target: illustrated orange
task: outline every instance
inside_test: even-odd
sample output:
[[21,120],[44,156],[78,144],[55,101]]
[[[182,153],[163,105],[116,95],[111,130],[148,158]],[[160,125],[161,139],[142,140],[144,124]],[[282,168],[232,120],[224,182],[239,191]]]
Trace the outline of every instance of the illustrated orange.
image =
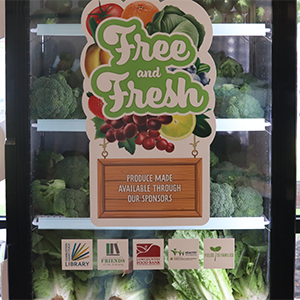
[[147,23],[152,22],[152,21],[154,14],[158,12],[159,10],[155,5],[148,1],[136,1],[127,5],[125,9],[124,9],[122,13],[121,18],[128,19],[132,17],[136,17],[140,18],[143,22],[145,27]]

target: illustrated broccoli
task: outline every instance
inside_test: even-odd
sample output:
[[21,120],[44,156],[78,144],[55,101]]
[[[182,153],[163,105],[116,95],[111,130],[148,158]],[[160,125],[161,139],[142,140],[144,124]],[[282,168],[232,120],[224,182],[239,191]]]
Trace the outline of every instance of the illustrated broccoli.
[[84,192],[80,190],[70,189],[66,188],[61,190],[55,198],[53,204],[54,213],[57,214],[61,214],[67,217],[88,217],[89,215],[89,200]]
[[210,185],[210,216],[213,217],[229,217],[233,214],[234,210],[234,206],[233,201],[231,195],[231,189],[229,185],[225,183],[224,184],[220,184],[211,182]]
[[226,110],[226,114],[228,118],[261,118],[264,116],[264,112],[260,105],[259,101],[253,97],[247,94],[241,92],[236,96],[231,98],[228,103],[228,107]]
[[31,105],[31,115],[33,119],[64,119],[69,115],[73,113],[77,106],[77,101],[73,94],[72,88],[68,85],[66,80],[64,76],[59,72],[55,74],[48,77],[43,76],[36,79],[32,86],[31,91],[30,97]]
[[56,169],[54,175],[54,179],[60,179],[64,180],[68,188],[78,189],[83,188],[85,184],[89,177],[89,162],[84,156],[80,155],[78,156],[68,156],[66,157],[56,165]]
[[58,162],[64,159],[64,156],[61,154],[57,154],[51,151],[47,150],[44,150],[39,152],[36,158],[36,169],[37,175],[36,173],[36,178],[43,179],[47,179],[49,180],[53,178],[53,175],[55,171],[55,167]]
[[225,161],[218,164],[214,167],[211,170],[211,171],[210,175],[214,183],[215,182],[220,184],[225,183],[226,183],[233,188],[244,185],[246,184],[248,179],[244,174],[243,169],[229,162]]
[[55,197],[59,194],[60,191],[66,188],[65,182],[62,180],[59,179],[55,180],[36,180],[32,182],[32,197],[33,205],[37,212],[41,214],[54,214],[53,204],[54,202]]
[[234,206],[234,211],[233,216],[236,217],[260,217],[263,213],[263,199],[260,193],[256,190],[251,187],[247,187],[241,186],[233,190],[232,195],[233,202]]

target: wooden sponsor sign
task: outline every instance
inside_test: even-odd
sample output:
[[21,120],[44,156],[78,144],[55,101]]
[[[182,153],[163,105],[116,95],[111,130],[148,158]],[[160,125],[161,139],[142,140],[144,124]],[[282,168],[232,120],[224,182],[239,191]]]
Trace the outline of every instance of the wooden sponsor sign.
[[186,158],[184,159],[98,159],[98,218],[158,218],[181,217],[202,217],[202,188],[201,184],[202,170],[202,158]]

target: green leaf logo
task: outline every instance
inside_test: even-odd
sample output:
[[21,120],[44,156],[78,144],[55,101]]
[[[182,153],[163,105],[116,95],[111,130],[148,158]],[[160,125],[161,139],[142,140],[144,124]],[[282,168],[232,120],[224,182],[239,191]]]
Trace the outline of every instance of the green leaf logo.
[[214,252],[215,252],[214,261],[216,261],[216,253],[220,251],[222,247],[221,246],[213,247],[211,245],[210,250]]

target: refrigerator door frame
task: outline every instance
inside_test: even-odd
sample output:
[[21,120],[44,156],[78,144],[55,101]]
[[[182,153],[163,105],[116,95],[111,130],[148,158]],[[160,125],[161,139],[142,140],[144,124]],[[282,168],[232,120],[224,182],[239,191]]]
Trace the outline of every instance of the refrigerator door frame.
[[273,0],[273,11],[272,68],[272,95],[273,93],[272,108],[272,179],[271,222],[270,269],[270,299],[294,299],[294,271],[295,249],[295,217],[296,195],[296,125],[297,103],[297,71],[296,67],[297,55],[296,47],[297,33],[297,0],[287,0],[283,1]]
[[7,246],[9,295],[10,299],[32,299],[32,277],[31,254],[31,232],[30,173],[30,128],[29,105],[30,69],[29,58],[29,1],[21,1],[9,0],[5,2],[6,8],[6,127],[7,137],[5,145],[6,177],[6,187],[7,239]]
[[[295,224],[296,176],[295,142],[296,130],[296,0],[273,0],[273,51],[272,55],[273,69],[273,102],[272,139],[272,199],[271,222],[270,264],[270,299],[293,299],[294,295]],[[7,130],[6,151],[7,217],[7,251],[9,274],[9,289],[10,299],[32,299],[31,232],[32,228],[30,194],[30,137],[29,92],[30,80],[29,71],[29,0],[6,0],[6,99],[7,115],[6,126]]]

